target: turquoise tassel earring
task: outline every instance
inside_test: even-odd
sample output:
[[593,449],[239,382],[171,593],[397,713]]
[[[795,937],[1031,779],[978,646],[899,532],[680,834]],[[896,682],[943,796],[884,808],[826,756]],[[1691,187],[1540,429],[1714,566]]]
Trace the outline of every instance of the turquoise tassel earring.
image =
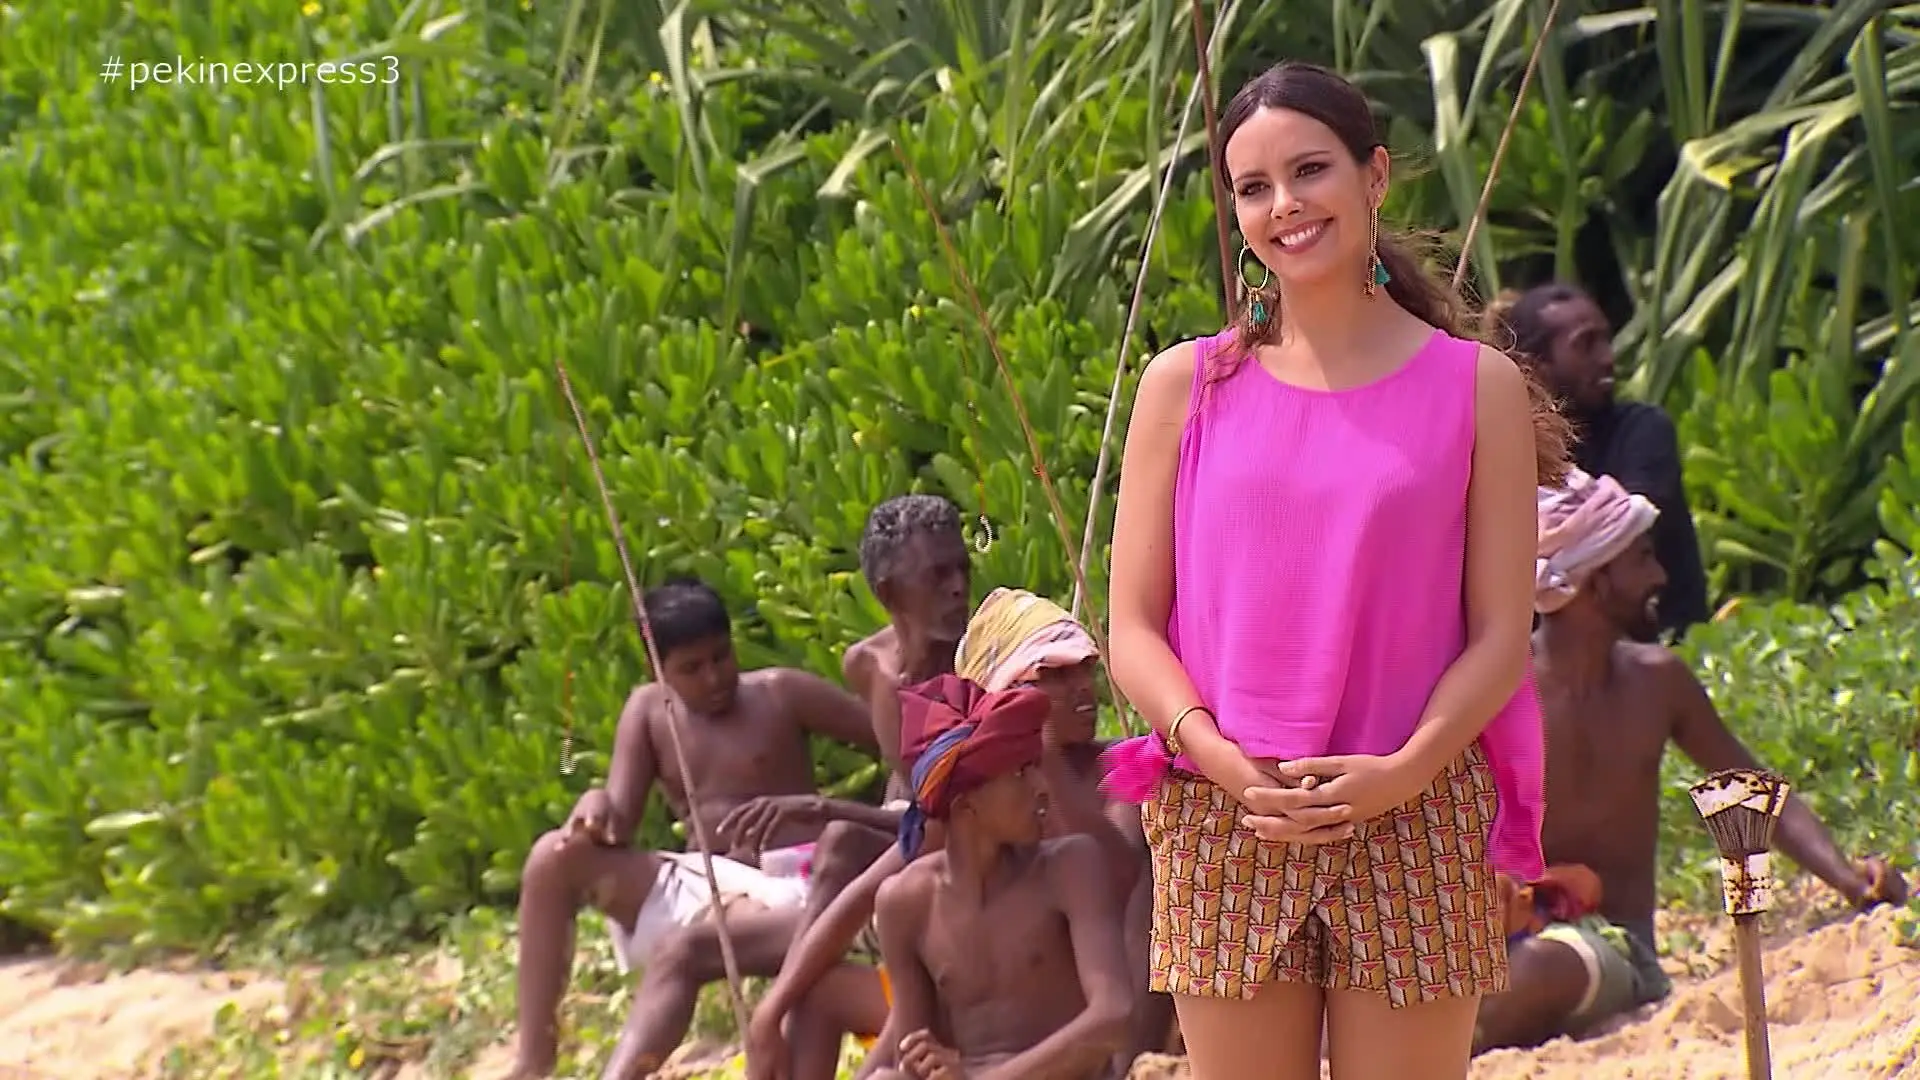
[[1378,288],[1386,285],[1392,280],[1392,276],[1379,256],[1379,237],[1378,208],[1374,207],[1370,215],[1371,242],[1368,261],[1369,267],[1364,287],[1367,296],[1372,297]]
[[1265,293],[1272,280],[1272,271],[1255,257],[1254,264],[1259,267],[1263,275],[1258,282],[1249,280],[1247,269],[1248,258],[1252,253],[1249,245],[1243,244],[1236,266],[1241,283],[1246,290],[1250,301],[1250,320],[1255,331],[1264,328],[1271,319],[1272,312],[1268,305]]

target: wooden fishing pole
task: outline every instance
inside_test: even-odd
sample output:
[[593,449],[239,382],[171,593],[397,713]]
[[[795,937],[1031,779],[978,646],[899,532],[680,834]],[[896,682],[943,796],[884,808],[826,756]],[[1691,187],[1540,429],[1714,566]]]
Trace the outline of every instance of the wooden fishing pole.
[[[1196,83],[1202,90],[1201,98],[1208,151],[1207,172],[1210,177],[1222,277],[1223,313],[1230,318],[1235,270],[1230,241],[1229,201],[1225,179],[1214,166],[1218,137],[1215,98],[1210,59],[1215,43],[1207,32],[1201,0],[1190,0],[1190,17],[1196,60]],[[1230,22],[1234,0],[1228,0],[1216,30]]]
[[1721,855],[1724,908],[1733,921],[1744,1024],[1748,1080],[1770,1080],[1772,1074],[1759,917],[1770,908],[1772,881],[1769,850],[1790,789],[1785,778],[1761,770],[1737,769],[1715,772],[1690,788],[1690,794]]
[[682,738],[683,709],[677,694],[664,680],[662,663],[619,516],[597,452],[596,444],[562,358],[556,355],[554,366],[560,388],[569,407],[595,481],[627,587],[635,621],[639,627],[652,674],[660,686],[669,739],[687,803],[686,820],[700,854],[710,896],[710,909],[714,920],[737,1029],[743,1038],[751,1023],[736,954],[713,861],[713,847]]
[[[562,777],[571,777],[576,768],[575,715],[575,680],[573,635],[570,631],[563,637],[562,652],[563,678],[561,692],[561,707],[563,726],[559,766]],[[573,541],[572,505],[567,505],[561,519],[560,542],[560,597],[570,596],[572,587]],[[566,473],[565,441],[556,439],[553,443],[554,475],[565,478]]]
[[1498,174],[1546,43],[1550,38],[1560,7],[1560,0],[1551,0],[1515,96],[1514,101],[1490,162],[1488,175],[1473,214],[1468,222],[1452,281],[1452,288],[1457,295],[1463,284],[1469,261],[1469,256],[1480,224],[1488,209]]
[[[1180,159],[1179,149],[1184,143],[1196,101],[1211,101],[1210,71],[1203,58],[1181,114],[1142,246],[1137,273],[1118,351],[1114,377],[1103,424],[1100,447],[1088,500],[1071,611],[1076,620],[1082,618],[1083,605],[1090,601],[1082,586],[1089,578],[1093,553],[1097,548],[1098,509],[1112,457],[1114,429],[1128,371],[1128,357],[1144,295],[1153,250]],[[1229,246],[1224,183],[1215,175],[1213,183],[1217,225],[1223,257]],[[1214,37],[1230,20],[1239,0],[1227,0],[1220,23],[1214,28]],[[1215,141],[1212,104],[1206,108],[1208,145]],[[1193,7],[1196,35],[1200,30],[1202,15],[1196,0]],[[1228,309],[1231,304],[1231,278],[1222,278]],[[1204,49],[1209,51],[1218,43],[1210,38]],[[1222,274],[1230,273],[1230,267],[1223,261]],[[1208,171],[1213,172],[1210,153]],[[1097,618],[1089,611],[1087,619]]]
[[[985,307],[957,251],[942,215],[899,139],[894,138],[891,147],[933,223],[949,269],[961,287],[973,315],[983,333],[1002,383],[1012,402],[1016,420],[1024,436],[1034,475],[1038,478],[1078,588],[1086,591],[1079,550],[1073,540],[1066,514],[1030,420],[1023,399]],[[1097,645],[1101,665],[1107,674],[1107,688],[1120,720],[1129,735],[1133,734],[1131,719],[1112,673],[1105,631],[1095,619],[1084,624]]]

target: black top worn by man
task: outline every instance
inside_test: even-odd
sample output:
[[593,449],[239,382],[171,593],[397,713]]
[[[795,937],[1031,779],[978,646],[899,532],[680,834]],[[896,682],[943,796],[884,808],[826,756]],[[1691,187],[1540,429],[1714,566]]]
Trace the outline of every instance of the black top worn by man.
[[1686,501],[1675,425],[1663,409],[1647,403],[1615,401],[1614,394],[1614,357],[1611,326],[1589,295],[1570,285],[1551,283],[1526,291],[1510,307],[1505,320],[1515,336],[1515,350],[1531,362],[1549,389],[1560,398],[1580,437],[1573,451],[1576,464],[1589,475],[1614,477],[1625,489],[1649,498],[1661,512],[1650,534],[1655,554],[1669,581],[1658,600],[1661,629],[1680,637],[1689,626],[1709,619],[1706,579],[1694,520]]

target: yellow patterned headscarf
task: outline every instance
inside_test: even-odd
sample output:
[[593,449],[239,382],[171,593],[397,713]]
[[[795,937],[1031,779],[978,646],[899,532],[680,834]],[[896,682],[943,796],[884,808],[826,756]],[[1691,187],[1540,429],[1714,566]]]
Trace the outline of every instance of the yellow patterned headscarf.
[[956,673],[993,693],[1033,680],[1043,668],[1072,666],[1098,656],[1098,650],[1090,634],[1063,607],[1025,590],[1001,588],[989,594],[973,615],[958,646],[955,659]]

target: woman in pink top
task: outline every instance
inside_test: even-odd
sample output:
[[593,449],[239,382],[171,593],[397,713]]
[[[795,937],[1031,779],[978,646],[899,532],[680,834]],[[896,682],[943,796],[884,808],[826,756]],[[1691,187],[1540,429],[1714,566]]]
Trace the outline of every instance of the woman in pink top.
[[1154,732],[1115,749],[1109,788],[1140,801],[1154,860],[1153,990],[1173,993],[1196,1080],[1317,1079],[1323,1029],[1335,1076],[1348,1080],[1465,1077],[1479,997],[1506,987],[1504,934],[1492,863],[1528,881],[1540,873],[1541,734],[1528,668],[1538,485],[1564,473],[1567,431],[1550,404],[1507,355],[1463,337],[1461,304],[1377,226],[1390,168],[1364,96],[1333,72],[1286,63],[1251,81],[1222,112],[1220,160],[1243,236],[1246,296],[1234,328],[1166,350],[1144,372],[1127,437],[1112,555],[1111,643],[1115,674]]

